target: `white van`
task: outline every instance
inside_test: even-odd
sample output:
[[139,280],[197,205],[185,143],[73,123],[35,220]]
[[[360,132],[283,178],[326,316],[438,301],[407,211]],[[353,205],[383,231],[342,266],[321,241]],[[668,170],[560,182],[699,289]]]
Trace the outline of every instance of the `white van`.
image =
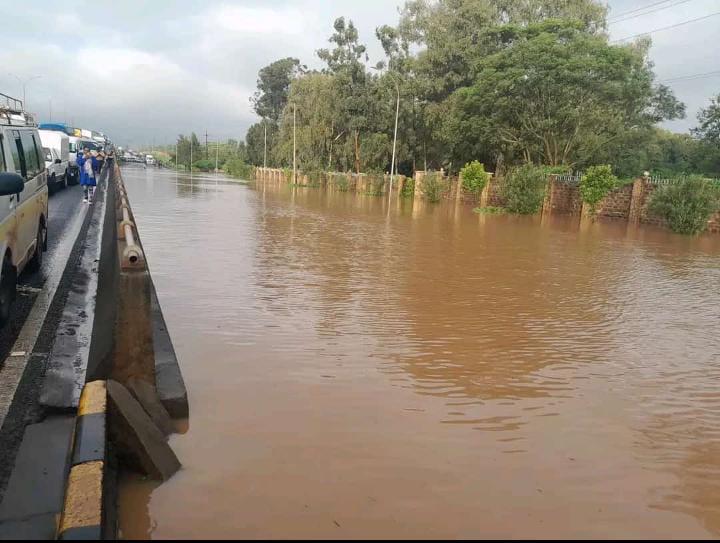
[[67,186],[69,174],[69,136],[61,131],[39,129],[38,132],[41,140],[47,173],[48,186],[51,187],[61,188]]
[[77,165],[77,153],[82,150],[80,145],[81,138],[77,136],[69,136],[69,153],[68,157],[69,161],[69,170],[68,185],[78,185],[80,176],[79,168]]
[[38,270],[41,266],[44,252],[47,248],[48,186],[40,136],[33,120],[20,110],[0,107],[0,251],[3,257],[0,273],[0,326],[7,322],[15,295],[17,278],[24,269]]

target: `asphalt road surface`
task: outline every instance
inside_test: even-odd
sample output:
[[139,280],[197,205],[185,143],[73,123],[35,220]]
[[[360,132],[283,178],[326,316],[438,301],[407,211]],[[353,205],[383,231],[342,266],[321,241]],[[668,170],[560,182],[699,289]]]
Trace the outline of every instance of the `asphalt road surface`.
[[[49,199],[48,238],[48,247],[41,270],[32,274],[23,272],[18,281],[18,293],[7,325],[0,330],[0,499],[4,492],[25,427],[43,419],[45,415],[37,400],[47,365],[47,355],[52,346],[74,271],[82,251],[82,244],[86,231],[83,227],[90,206],[82,202],[83,192],[79,184],[52,192]],[[20,367],[8,358],[25,337],[37,337],[26,364]]]

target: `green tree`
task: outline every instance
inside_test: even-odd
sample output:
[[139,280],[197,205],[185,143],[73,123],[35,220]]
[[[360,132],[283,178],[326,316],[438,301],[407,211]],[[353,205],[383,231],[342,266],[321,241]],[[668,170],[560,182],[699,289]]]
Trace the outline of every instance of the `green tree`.
[[327,63],[327,72],[336,77],[338,88],[342,94],[341,107],[337,112],[338,117],[351,135],[354,158],[354,169],[359,173],[361,168],[361,138],[364,131],[368,129],[369,121],[369,111],[373,105],[369,98],[369,86],[373,82],[366,69],[367,54],[365,45],[360,43],[357,29],[352,21],[346,22],[344,17],[339,17],[334,24],[334,32],[329,40],[335,47],[331,49],[321,49],[317,51],[318,57]]
[[651,125],[663,118],[671,118],[685,112],[665,87],[653,88],[651,67],[647,61],[645,48],[634,46],[610,46],[605,36],[587,33],[579,22],[564,20],[547,20],[527,27],[508,25],[497,29],[498,37],[508,43],[504,49],[479,61],[477,78],[472,86],[459,89],[453,96],[453,115],[450,122],[455,131],[460,126],[477,127],[464,136],[474,143],[495,145],[502,153],[520,158],[528,163],[542,163],[551,165],[583,163],[600,148],[624,134],[628,129]]
[[288,57],[274,62],[263,68],[259,71],[257,83],[257,90],[251,100],[253,104],[255,111],[260,117],[277,123],[286,104],[291,83],[296,77],[304,72],[305,68],[298,59]]
[[706,108],[701,109],[697,117],[699,125],[692,130],[692,134],[704,141],[709,143],[720,144],[720,93],[712,99],[710,105]]

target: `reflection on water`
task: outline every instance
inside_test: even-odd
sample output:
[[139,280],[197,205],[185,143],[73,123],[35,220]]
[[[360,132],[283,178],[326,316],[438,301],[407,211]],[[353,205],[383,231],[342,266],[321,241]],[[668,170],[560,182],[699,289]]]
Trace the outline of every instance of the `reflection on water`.
[[720,243],[716,237],[683,238],[652,228],[633,228],[621,223],[580,224],[573,218],[485,217],[458,205],[427,205],[333,192],[273,186],[242,186],[216,176],[192,177],[126,167],[124,175],[158,291],[190,390],[192,423],[187,434],[171,438],[185,469],[162,487],[127,480],[121,496],[122,529],[125,537],[643,537],[715,537],[720,534],[720,420],[718,306]]

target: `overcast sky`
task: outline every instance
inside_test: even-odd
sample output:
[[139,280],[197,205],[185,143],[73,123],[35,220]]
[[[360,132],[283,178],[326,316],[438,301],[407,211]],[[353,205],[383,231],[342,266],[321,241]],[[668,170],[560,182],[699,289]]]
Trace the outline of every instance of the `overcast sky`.
[[[381,50],[373,32],[378,25],[397,23],[399,0],[331,0],[141,1],[137,0],[78,2],[0,0],[0,19],[3,23],[0,51],[0,92],[22,98],[22,86],[16,78],[41,77],[26,84],[28,105],[43,120],[53,119],[103,131],[120,144],[171,143],[179,133],[208,131],[211,138],[242,137],[255,118],[248,99],[254,92],[258,69],[279,58],[293,56],[312,67],[321,67],[313,52],[326,45],[335,18],[342,15],[351,18],[359,28],[361,40],[368,44],[372,63],[381,58]],[[720,15],[653,34],[652,56],[659,81],[720,70]],[[613,40],[720,12],[720,0],[666,0],[668,8],[610,25]],[[694,126],[697,110],[720,92],[720,75],[667,83],[688,106],[688,119],[666,125],[677,132]],[[610,0],[611,17],[654,3],[659,0]]]

